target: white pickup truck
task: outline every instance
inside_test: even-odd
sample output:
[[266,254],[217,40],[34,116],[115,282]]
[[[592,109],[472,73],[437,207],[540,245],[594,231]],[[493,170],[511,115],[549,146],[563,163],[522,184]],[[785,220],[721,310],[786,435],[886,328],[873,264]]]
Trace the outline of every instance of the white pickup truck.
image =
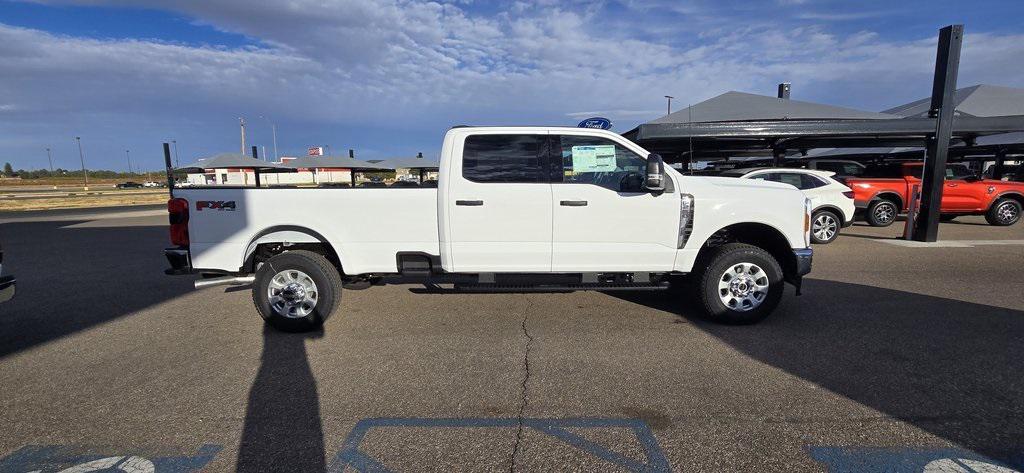
[[809,203],[802,193],[791,186],[763,181],[687,176],[663,165],[662,159],[617,134],[603,130],[539,127],[456,127],[447,132],[441,149],[438,188],[289,188],[221,187],[173,189],[169,205],[172,247],[165,250],[173,274],[202,274],[195,286],[252,284],[252,297],[260,315],[273,327],[288,331],[314,330],[338,308],[342,291],[389,283],[422,284],[436,291],[531,292],[586,290],[628,290],[687,289],[678,296],[694,298],[709,318],[728,324],[755,323],[769,314],[781,300],[784,280],[798,286],[811,267]]

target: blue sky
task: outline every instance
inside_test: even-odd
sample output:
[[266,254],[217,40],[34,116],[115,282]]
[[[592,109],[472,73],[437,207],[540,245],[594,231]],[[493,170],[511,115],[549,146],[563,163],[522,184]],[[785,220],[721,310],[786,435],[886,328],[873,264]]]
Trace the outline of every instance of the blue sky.
[[618,1],[452,2],[290,0],[286,3],[218,0],[51,1],[0,3],[0,160],[27,169],[46,167],[46,147],[52,147],[56,166],[76,168],[78,158],[73,136],[81,136],[89,168],[125,169],[125,148],[142,168],[160,168],[160,142],[177,139],[181,161],[239,148],[238,116],[247,117],[249,144],[265,145],[272,154],[270,122],[277,123],[279,154],[291,156],[317,144],[342,153],[352,147],[362,159],[437,153],[444,130],[455,124],[574,124],[588,115],[608,115],[619,132],[664,113],[664,94],[676,96],[676,108],[734,90],[773,95],[776,82],[792,81],[794,98],[878,111],[929,94],[937,28],[954,22],[967,25],[959,85],[982,83],[1024,87],[1023,1],[870,1],[820,0],[712,1],[622,0]]

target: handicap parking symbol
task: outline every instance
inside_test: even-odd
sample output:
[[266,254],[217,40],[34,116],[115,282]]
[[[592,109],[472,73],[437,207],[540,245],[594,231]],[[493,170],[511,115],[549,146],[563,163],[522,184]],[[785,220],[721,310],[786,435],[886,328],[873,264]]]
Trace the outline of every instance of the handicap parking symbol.
[[812,458],[825,466],[829,473],[1017,473],[1024,471],[1024,451],[1008,456],[1008,459],[998,460],[967,450],[955,448],[889,448],[811,446],[806,449]]
[[211,461],[222,448],[220,445],[207,444],[200,447],[194,454],[168,455],[164,452],[155,454],[144,452],[118,452],[107,449],[73,446],[41,446],[31,445],[23,447],[0,460],[0,473],[84,473],[101,471],[106,472],[139,473],[182,473],[198,471]]

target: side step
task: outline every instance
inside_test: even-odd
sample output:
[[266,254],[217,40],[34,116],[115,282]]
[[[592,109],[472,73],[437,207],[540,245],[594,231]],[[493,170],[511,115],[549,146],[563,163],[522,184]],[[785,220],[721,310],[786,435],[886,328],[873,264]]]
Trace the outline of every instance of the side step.
[[459,284],[449,289],[439,287],[435,285],[426,286],[426,292],[435,293],[534,293],[588,291],[655,291],[668,289],[670,284],[666,282],[660,283],[632,283],[610,284],[575,284],[553,285],[510,285],[488,284]]

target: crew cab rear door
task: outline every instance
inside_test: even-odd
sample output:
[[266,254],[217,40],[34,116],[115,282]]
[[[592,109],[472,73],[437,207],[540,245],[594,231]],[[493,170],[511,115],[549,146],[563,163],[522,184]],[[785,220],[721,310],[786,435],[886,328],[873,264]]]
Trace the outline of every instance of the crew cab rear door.
[[668,271],[672,269],[677,249],[680,206],[679,196],[672,191],[653,194],[642,189],[646,158],[623,144],[602,136],[581,131],[579,135],[571,134],[552,135],[552,212],[553,216],[552,271],[559,272]]
[[551,186],[549,180],[547,131],[517,133],[480,131],[464,137],[461,143],[456,143],[447,183],[448,194],[445,199],[449,228],[447,246],[455,272],[547,272],[551,270],[552,203]]

